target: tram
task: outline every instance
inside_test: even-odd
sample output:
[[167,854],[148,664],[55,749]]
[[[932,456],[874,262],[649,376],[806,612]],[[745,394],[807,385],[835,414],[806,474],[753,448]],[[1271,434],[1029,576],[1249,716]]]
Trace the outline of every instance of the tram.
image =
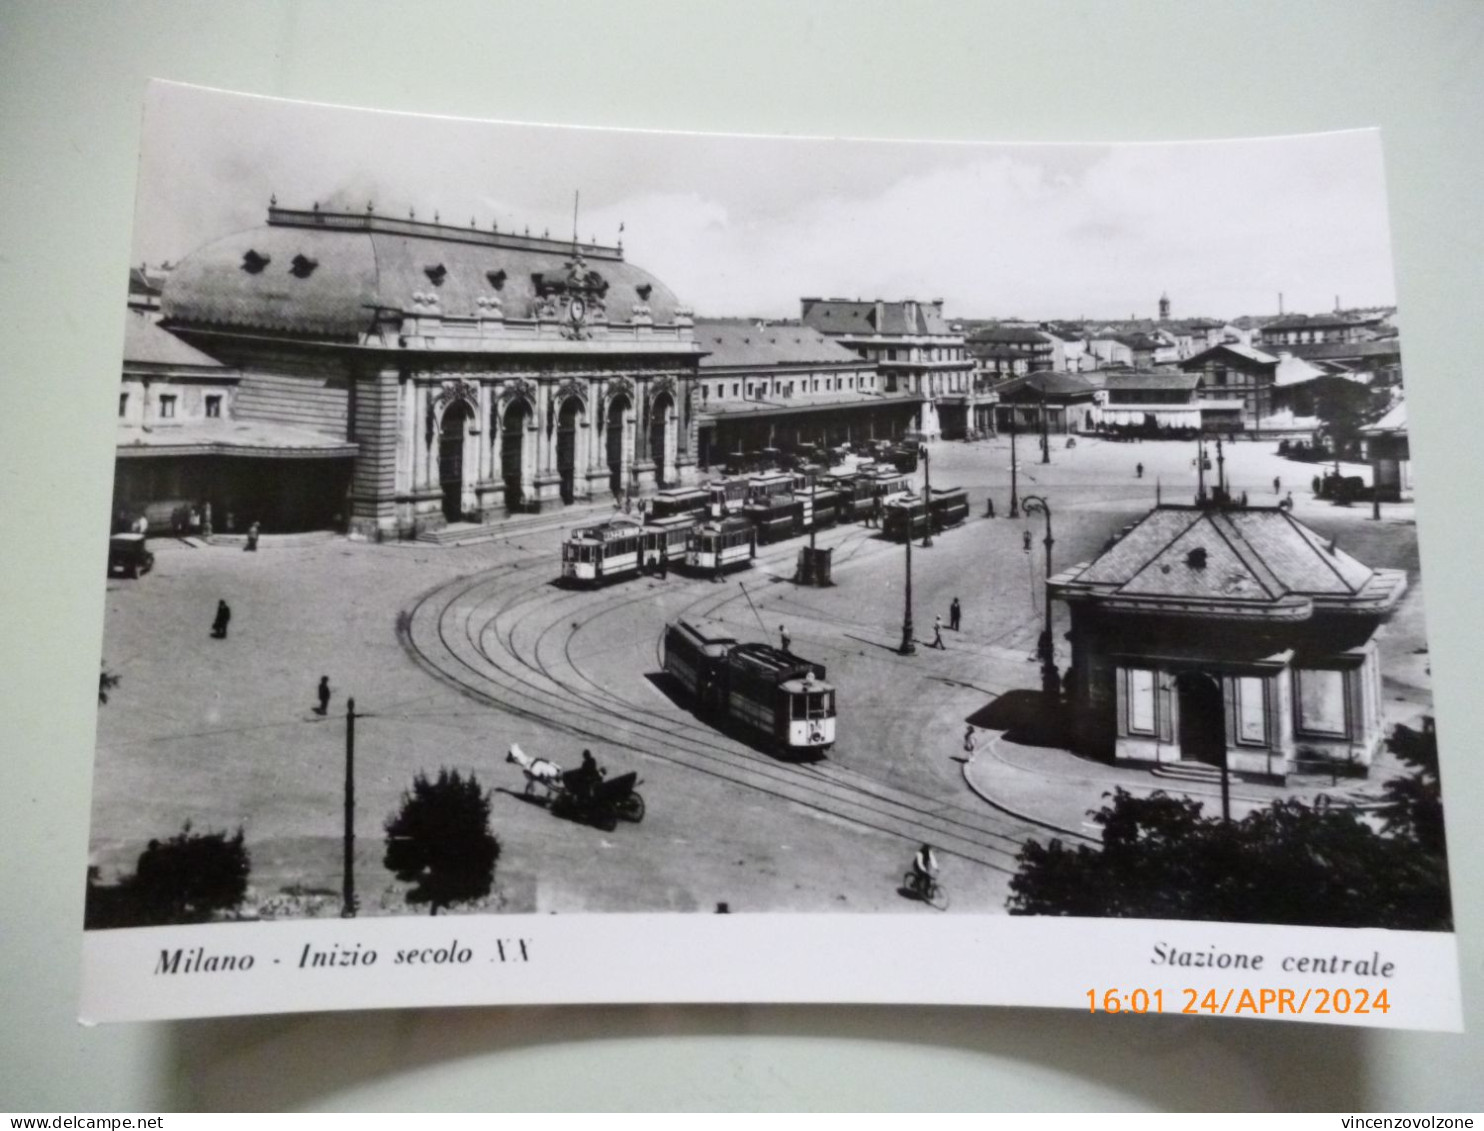
[[660,518],[651,518],[642,529],[641,564],[645,571],[665,572],[673,564],[679,564],[685,561],[689,537],[698,524],[698,518],[692,513],[678,513]]
[[747,502],[759,502],[780,496],[794,494],[798,489],[799,484],[792,472],[774,471],[752,475],[748,481]]
[[712,481],[706,487],[708,495],[708,513],[710,518],[720,520],[729,517],[746,502],[749,482],[746,477],[725,477]]
[[567,584],[594,585],[617,579],[637,576],[640,571],[640,554],[643,529],[637,522],[619,518],[595,526],[576,529],[562,545],[562,579]]
[[755,526],[758,541],[765,544],[784,540],[800,533],[803,528],[803,505],[797,497],[791,494],[778,493],[754,498],[741,508],[741,515]]
[[928,534],[928,515],[932,515],[931,530],[936,533],[963,522],[968,516],[968,505],[966,493],[962,488],[932,488],[930,501],[919,495],[897,498],[885,505],[882,529],[888,538],[901,541],[909,534],[914,537]]
[[715,577],[732,570],[750,567],[756,556],[757,537],[753,524],[744,518],[728,518],[718,522],[695,526],[688,531],[684,561],[688,570]]
[[708,490],[704,486],[693,488],[670,488],[659,491],[648,503],[647,515],[650,523],[680,515],[688,515],[699,519],[707,516],[710,499]]
[[822,756],[834,744],[836,731],[835,689],[825,681],[826,668],[766,644],[741,643],[717,627],[680,620],[667,626],[664,636],[664,668],[692,697],[701,713],[727,718],[766,738],[778,752],[793,756]]

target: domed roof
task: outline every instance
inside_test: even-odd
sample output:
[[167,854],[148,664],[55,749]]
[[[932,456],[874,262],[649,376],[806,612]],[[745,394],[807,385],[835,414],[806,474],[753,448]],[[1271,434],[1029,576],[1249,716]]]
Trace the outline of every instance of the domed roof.
[[623,261],[621,249],[361,214],[274,209],[266,225],[220,238],[187,255],[170,273],[160,300],[164,317],[171,324],[243,328],[302,336],[351,340],[371,327],[378,310],[426,312],[426,305],[414,303],[414,296],[436,296],[438,312],[448,317],[473,317],[482,312],[478,299],[499,298],[507,318],[531,318],[542,294],[572,288],[602,301],[612,322],[629,322],[636,305],[645,305],[656,324],[672,323],[681,304],[671,290],[645,271]]

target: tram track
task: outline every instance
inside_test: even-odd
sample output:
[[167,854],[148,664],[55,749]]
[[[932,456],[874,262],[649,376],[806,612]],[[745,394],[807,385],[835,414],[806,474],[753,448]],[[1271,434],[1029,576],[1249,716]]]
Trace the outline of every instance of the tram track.
[[[1028,823],[894,786],[851,769],[831,764],[799,765],[781,762],[696,721],[690,714],[656,712],[656,700],[618,693],[612,680],[600,680],[584,667],[579,634],[606,617],[620,616],[637,604],[663,601],[665,594],[610,589],[589,592],[562,590],[545,601],[543,591],[551,589],[549,576],[521,575],[544,560],[534,555],[431,589],[399,617],[399,636],[405,649],[424,670],[476,700],[591,742],[612,746],[790,802],[797,806],[910,842],[931,841],[947,853],[1008,873],[1025,839],[1045,832]],[[740,594],[706,592],[666,614],[665,618],[712,613],[740,598]],[[854,530],[841,542],[853,557],[868,543],[866,534]],[[760,564],[783,564],[793,550],[760,554]]]

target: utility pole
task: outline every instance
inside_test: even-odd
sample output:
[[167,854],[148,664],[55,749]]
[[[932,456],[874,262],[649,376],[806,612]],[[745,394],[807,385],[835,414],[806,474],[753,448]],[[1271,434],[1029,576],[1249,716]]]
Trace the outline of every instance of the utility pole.
[[343,901],[341,918],[354,918],[356,914],[356,903],[354,877],[354,744],[355,699],[350,697],[347,702],[344,807],[343,858]]
[[1198,487],[1196,502],[1197,506],[1204,506],[1207,501],[1204,472],[1206,462],[1203,433],[1198,432],[1198,451],[1197,455]]

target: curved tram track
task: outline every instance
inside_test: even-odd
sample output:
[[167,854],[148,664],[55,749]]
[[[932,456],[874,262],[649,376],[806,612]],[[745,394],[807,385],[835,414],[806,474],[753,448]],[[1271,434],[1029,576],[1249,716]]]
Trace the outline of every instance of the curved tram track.
[[[588,741],[629,750],[638,755],[755,791],[912,844],[930,841],[942,852],[1009,874],[1025,840],[1046,830],[996,811],[894,786],[829,760],[805,765],[780,761],[704,723],[657,691],[636,667],[595,674],[585,667],[602,652],[578,639],[607,618],[620,618],[638,605],[665,605],[651,653],[639,647],[643,662],[660,671],[659,641],[662,624],[681,616],[705,617],[742,598],[730,585],[695,595],[679,586],[657,588],[641,581],[592,590],[568,590],[552,585],[549,554],[531,556],[435,587],[399,616],[397,634],[418,666],[475,700]],[[793,555],[792,546],[759,552],[760,567],[784,565]],[[848,558],[863,548],[868,535],[856,529],[839,546]],[[622,647],[636,651],[632,636]]]

